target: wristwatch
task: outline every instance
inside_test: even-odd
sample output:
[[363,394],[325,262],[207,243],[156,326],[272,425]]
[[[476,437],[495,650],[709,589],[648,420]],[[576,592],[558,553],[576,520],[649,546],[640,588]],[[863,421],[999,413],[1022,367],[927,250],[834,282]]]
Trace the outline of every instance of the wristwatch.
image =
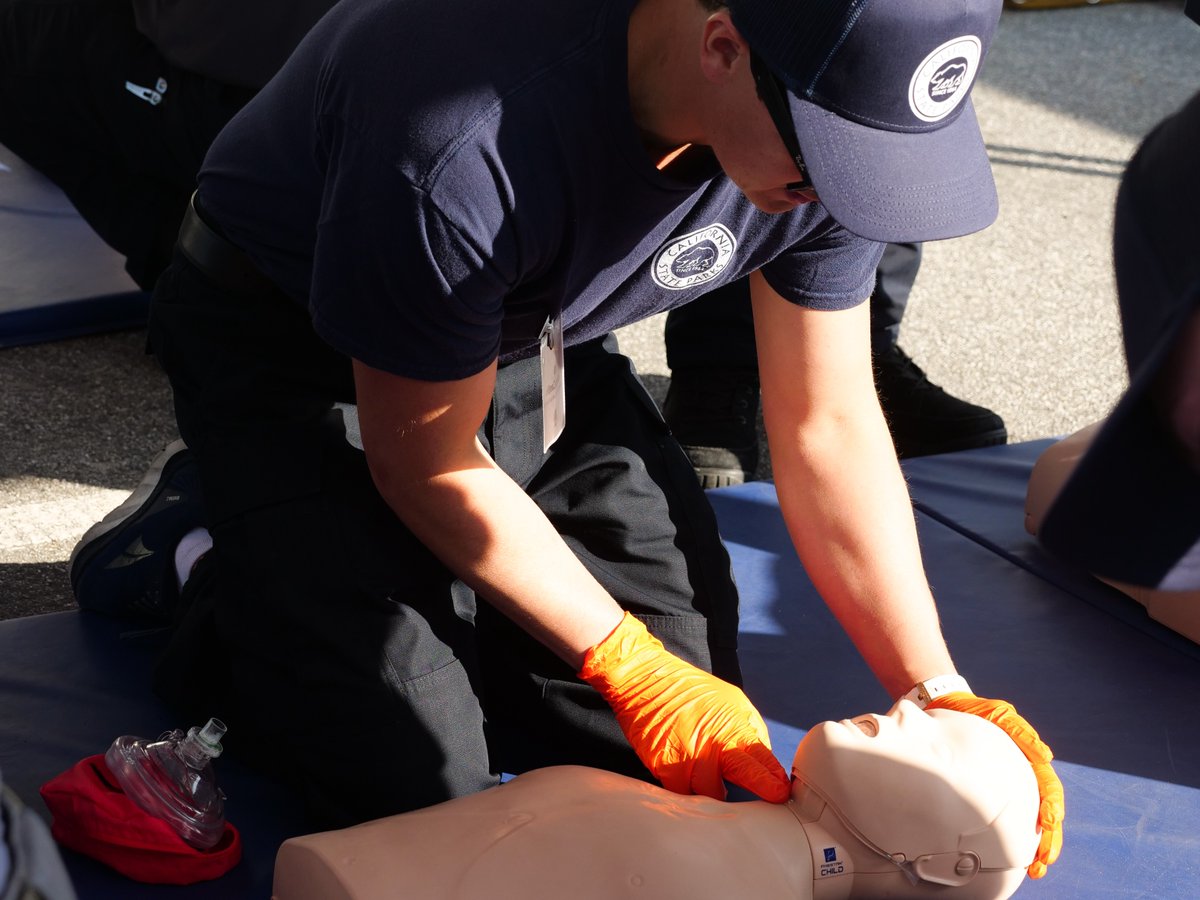
[[940,675],[918,683],[901,698],[916,704],[919,708],[924,709],[935,699],[946,694],[954,692],[972,693],[968,684],[962,676],[955,674],[950,675]]

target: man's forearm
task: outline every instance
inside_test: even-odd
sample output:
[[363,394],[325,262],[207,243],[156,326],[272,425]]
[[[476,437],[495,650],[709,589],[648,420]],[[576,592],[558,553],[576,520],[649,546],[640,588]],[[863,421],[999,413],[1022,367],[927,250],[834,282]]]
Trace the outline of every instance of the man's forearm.
[[417,483],[379,485],[386,501],[416,536],[463,581],[573,667],[579,669],[585,651],[601,641],[620,623],[622,612],[615,601],[576,558],[536,504],[479,448],[475,462]]
[[490,405],[495,383],[496,364],[460,381],[428,382],[392,375],[356,361],[354,367],[363,444],[376,488],[402,522],[460,579],[578,670],[585,651],[605,638],[620,622],[622,613],[615,601],[584,568],[533,501],[488,456],[475,435]]
[[913,513],[875,390],[870,355],[868,304],[834,312],[805,309],[787,302],[757,273],[751,280],[764,412],[780,504],[792,539],[811,579],[882,684],[896,698],[922,679],[953,672],[920,558]]
[[955,671],[942,635],[920,555],[911,503],[880,412],[876,421],[871,417],[847,417],[807,423],[801,432],[771,450],[781,506],[792,539],[808,574],[877,677],[893,697],[898,697],[922,679]]

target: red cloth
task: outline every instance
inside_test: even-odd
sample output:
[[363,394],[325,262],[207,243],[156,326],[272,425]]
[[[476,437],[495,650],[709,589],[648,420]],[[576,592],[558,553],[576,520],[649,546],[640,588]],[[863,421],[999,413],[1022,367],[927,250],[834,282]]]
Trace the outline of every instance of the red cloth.
[[53,816],[52,835],[62,845],[100,861],[130,878],[141,882],[180,885],[214,879],[224,874],[240,861],[242,850],[240,835],[235,827],[227,821],[224,833],[216,845],[208,850],[200,850],[187,844],[167,822],[144,811],[125,794],[105,763],[103,753],[85,758],[42,786],[40,793]]

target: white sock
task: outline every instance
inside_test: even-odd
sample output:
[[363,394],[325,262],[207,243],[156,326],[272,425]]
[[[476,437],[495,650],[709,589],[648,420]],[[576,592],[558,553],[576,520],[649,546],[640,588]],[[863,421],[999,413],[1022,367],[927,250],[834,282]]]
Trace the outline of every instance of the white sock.
[[213,547],[213,541],[207,529],[198,527],[185,534],[176,547],[174,558],[178,584],[180,591],[188,579],[197,561]]

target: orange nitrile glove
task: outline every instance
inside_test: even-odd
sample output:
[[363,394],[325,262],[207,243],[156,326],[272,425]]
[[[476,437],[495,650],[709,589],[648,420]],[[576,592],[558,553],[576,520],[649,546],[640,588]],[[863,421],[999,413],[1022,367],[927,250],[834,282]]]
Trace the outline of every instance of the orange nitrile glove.
[[694,793],[725,799],[724,779],[748,789],[767,801],[783,803],[791,796],[788,775],[772,753],[765,722],[740,689],[674,656],[633,616],[626,612],[620,624],[608,637],[587,651],[579,676],[595,688],[615,711],[619,725],[641,760],[668,790],[683,794]]
[[932,700],[926,708],[943,708],[977,715],[993,723],[1006,732],[1023,752],[1031,764],[1039,787],[1040,797],[1038,824],[1041,831],[1041,838],[1037,853],[1027,870],[1030,877],[1036,879],[1045,875],[1048,866],[1057,860],[1062,847],[1065,800],[1063,785],[1051,766],[1053,755],[1050,749],[1040,738],[1036,730],[1006,701],[980,698],[967,692],[952,692]]

